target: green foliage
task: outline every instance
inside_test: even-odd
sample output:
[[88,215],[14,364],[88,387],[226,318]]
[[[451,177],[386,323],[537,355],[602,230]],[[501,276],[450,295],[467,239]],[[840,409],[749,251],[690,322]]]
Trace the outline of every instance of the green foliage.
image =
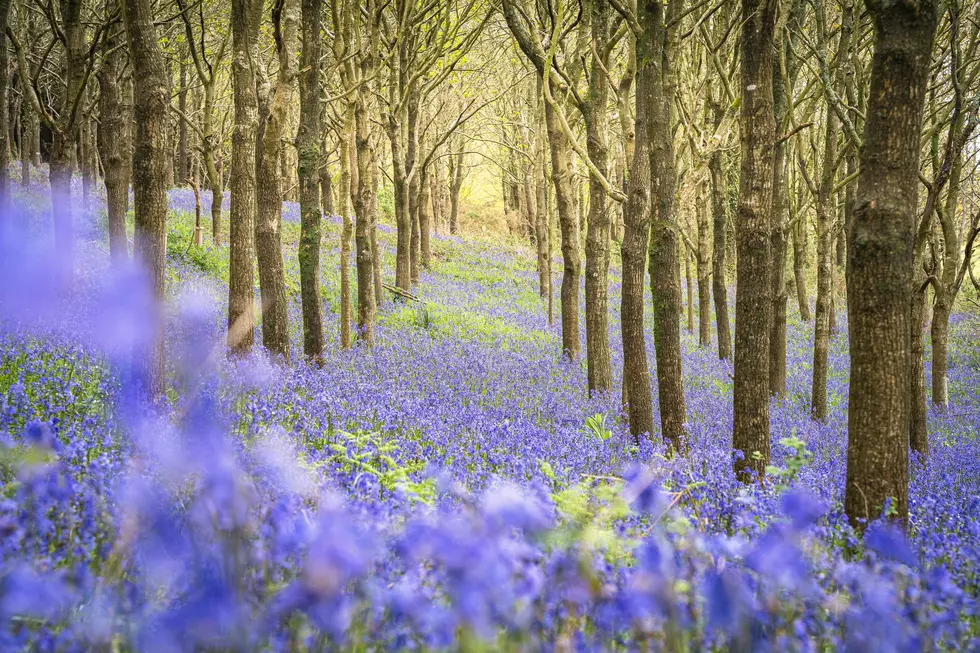
[[422,460],[400,463],[395,459],[400,450],[396,439],[380,432],[349,432],[335,429],[329,439],[323,439],[314,444],[321,448],[330,450],[333,455],[326,456],[320,465],[338,464],[344,472],[356,474],[366,474],[375,478],[384,493],[401,490],[417,502],[432,504],[435,498],[435,485],[432,479],[414,480],[416,476],[425,469],[426,462]]
[[193,244],[193,235],[194,231],[193,220],[183,219],[172,219],[168,221],[167,248],[167,254],[168,258],[194,266],[205,274],[226,281],[228,280],[228,263],[226,250],[216,247],[212,244],[205,244],[199,247]]
[[587,433],[600,440],[605,441],[610,439],[612,435],[612,431],[607,426],[607,414],[596,414],[586,418],[585,425]]
[[380,185],[378,189],[377,198],[377,207],[383,217],[390,220],[395,218],[395,200],[393,187],[388,185]]
[[776,480],[776,489],[780,492],[787,490],[796,479],[801,469],[812,461],[813,455],[806,447],[806,443],[794,434],[793,435],[780,439],[779,444],[792,450],[792,454],[786,459],[786,467],[768,466],[766,470],[767,474]]

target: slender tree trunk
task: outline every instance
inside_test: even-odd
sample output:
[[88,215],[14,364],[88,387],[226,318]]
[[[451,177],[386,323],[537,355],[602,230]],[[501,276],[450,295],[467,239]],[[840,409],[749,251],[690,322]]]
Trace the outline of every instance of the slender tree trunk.
[[806,286],[806,274],[805,270],[807,257],[806,236],[806,224],[801,220],[792,229],[794,275],[797,299],[801,320],[808,322],[811,318],[807,287]]
[[[188,129],[186,121],[180,120],[178,124],[178,175],[177,184],[182,185],[186,183],[190,173],[188,145]],[[178,96],[178,108],[183,115],[187,115],[188,75],[186,56],[182,53],[179,68],[179,82],[180,88]]]
[[[780,141],[773,146],[774,153],[772,203],[772,219],[770,241],[772,260],[770,274],[770,291],[772,300],[770,330],[769,373],[769,390],[771,395],[782,398],[786,392],[786,342],[787,330],[786,317],[787,299],[785,285],[785,264],[787,252],[787,240],[786,236],[788,205],[787,173],[788,145],[787,141]],[[773,60],[773,111],[777,126],[782,122],[789,103],[781,77],[779,62]],[[777,36],[777,48],[783,48],[783,36]]]
[[[11,123],[11,117],[8,112],[10,77],[6,42],[0,48],[0,128],[0,172],[0,245],[5,238],[4,229],[7,220],[10,203],[10,131],[8,127]],[[5,34],[8,24],[11,0],[0,0],[0,34]]]
[[825,421],[827,414],[827,393],[828,359],[832,305],[832,231],[835,208],[832,204],[834,197],[831,191],[834,184],[838,134],[839,128],[834,111],[827,107],[824,155],[824,168],[817,199],[817,287],[814,332],[811,396],[811,419]]
[[734,422],[733,447],[737,452],[734,468],[739,477],[747,482],[754,475],[764,478],[770,457],[769,373],[769,333],[772,307],[771,288],[771,250],[770,245],[775,129],[772,83],[774,40],[775,4],[766,0],[742,0],[742,17],[740,79],[743,92],[740,108],[741,126],[740,137],[741,153],[739,197],[736,218],[737,253],[736,323],[734,372]]
[[692,260],[693,254],[687,247],[682,247],[684,259],[685,288],[687,297],[686,307],[687,319],[687,332],[693,334],[694,332],[694,295],[692,271]]
[[[419,172],[418,218],[419,250],[421,267],[427,270],[431,269],[431,234],[432,224],[431,199],[430,168],[426,167]],[[416,283],[420,280],[416,277]]]
[[553,184],[555,191],[555,202],[561,234],[561,244],[563,263],[563,274],[560,288],[562,333],[562,350],[565,357],[573,361],[579,359],[581,348],[579,330],[579,291],[581,268],[579,244],[579,230],[577,214],[573,208],[573,194],[570,146],[560,127],[554,108],[545,102],[546,128],[551,152]]
[[[99,131],[99,148],[102,161],[107,200],[107,209],[110,256],[115,264],[128,259],[128,246],[126,230],[126,217],[129,207],[128,163],[131,159],[129,134],[133,119],[126,104],[122,87],[130,85],[130,79],[124,73],[126,62],[125,54],[119,47],[123,37],[112,34],[104,45],[103,64],[98,75],[100,88],[99,101],[99,112],[101,124]],[[105,0],[105,15],[114,13],[118,0]]]
[[910,316],[911,338],[911,362],[910,389],[911,399],[910,403],[909,442],[911,450],[918,453],[925,459],[929,454],[927,423],[927,407],[925,377],[924,332],[928,322],[925,307],[929,291],[921,289],[925,281],[925,273],[916,271],[914,279],[919,283],[913,287]]
[[707,210],[702,201],[704,186],[699,186],[699,201],[696,208],[697,222],[697,267],[699,347],[706,348],[711,347],[711,262],[710,239],[710,227]]
[[[166,170],[171,164],[169,104],[170,93],[164,60],[153,19],[154,15],[150,0],[124,0],[122,4],[133,76],[133,121],[135,126],[132,171],[134,202],[134,259],[146,269],[156,299],[162,303],[164,294],[164,272],[166,253],[166,219],[168,208],[166,190]],[[134,354],[134,370],[137,380],[153,398],[161,397],[166,389],[164,346],[162,323],[158,322],[144,342],[137,344]]]
[[320,141],[320,110],[319,103],[321,92],[320,75],[322,2],[318,0],[302,0],[302,48],[299,66],[300,71],[300,118],[296,141],[298,154],[299,199],[301,215],[301,228],[299,256],[305,356],[318,364],[322,363],[324,344],[323,312],[320,285],[321,212],[319,193]]
[[[297,66],[297,58],[299,50],[299,31],[301,16],[300,0],[282,0],[282,29],[281,33],[284,55],[284,63],[292,73],[281,90],[285,96],[284,101],[287,111],[281,132],[291,137],[297,133],[299,121],[298,83]],[[298,150],[288,141],[286,146],[281,148],[281,158],[283,198],[287,201],[299,201],[298,178]]]
[[[715,309],[719,359],[730,360],[732,345],[728,306],[726,258],[727,245],[726,241],[727,231],[727,185],[722,163],[723,152],[717,148],[710,155],[709,166],[712,200],[711,198],[713,235],[712,258],[712,278]],[[711,108],[716,129],[720,126],[723,114],[720,104],[713,102]]]
[[29,102],[23,101],[21,107],[21,137],[22,141],[21,162],[21,187],[26,188],[30,186],[31,180],[31,168],[34,163],[38,148],[38,119],[31,107]]
[[936,6],[932,1],[884,3],[873,0],[867,5],[875,25],[875,48],[856,199],[847,241],[848,269],[848,318],[851,361],[848,421],[848,460],[845,509],[851,524],[860,531],[880,515],[888,499],[896,521],[904,527],[908,518],[908,460],[911,289],[921,124],[931,51],[937,24]]
[[[674,200],[676,189],[676,176],[670,117],[671,89],[671,74],[669,68],[668,37],[664,19],[664,6],[657,0],[642,0],[638,6],[639,20],[645,34],[637,38],[638,43],[649,38],[648,50],[654,69],[643,109],[646,115],[650,152],[652,226],[649,253],[649,265],[654,314],[654,340],[663,438],[672,450],[679,451],[685,447],[686,410],[684,393],[680,339],[681,295],[679,272],[680,247],[678,242],[676,209]],[[673,5],[668,11],[677,7],[677,0],[672,0]]]
[[[586,243],[585,303],[586,307],[586,335],[589,393],[610,391],[612,387],[612,373],[608,326],[608,278],[610,238],[610,214],[606,207],[607,193],[595,176],[590,174],[589,182],[588,229]],[[611,32],[611,8],[607,0],[590,1],[592,37],[595,47],[583,114],[586,132],[588,156],[597,171],[604,177],[609,178],[608,133],[608,81],[606,73],[610,68],[608,55],[603,61],[597,53],[607,51]]]
[[442,169],[441,158],[436,157],[433,162],[433,173],[431,177],[431,187],[430,191],[432,206],[432,225],[433,233],[438,235],[441,224],[443,220],[443,197],[444,179],[442,173]]
[[340,301],[340,337],[342,349],[349,349],[352,343],[351,336],[351,312],[350,265],[351,241],[353,230],[351,215],[352,181],[351,176],[351,137],[354,124],[353,105],[348,105],[344,118],[344,123],[339,142],[340,172],[338,199],[338,208],[342,221],[340,263],[341,296]]
[[654,417],[649,366],[647,360],[644,324],[644,300],[645,260],[649,245],[650,229],[650,160],[645,108],[657,100],[649,94],[657,90],[652,78],[658,73],[652,62],[653,56],[651,39],[637,38],[636,102],[637,106],[634,128],[633,156],[629,174],[630,181],[624,211],[624,232],[621,250],[622,263],[621,330],[623,346],[623,394],[629,418],[630,433],[637,439],[644,434],[652,436],[654,427]]
[[[369,116],[369,110],[372,95],[366,83],[362,83],[357,91],[354,113],[357,189],[354,202],[354,209],[356,216],[355,237],[358,296],[358,324],[359,338],[369,347],[374,344],[374,328],[378,294],[376,290],[375,259],[380,256],[376,248],[375,228],[376,202],[376,172]],[[371,45],[362,56],[360,62],[361,79],[370,78],[374,73],[376,45]]]
[[[823,165],[816,198],[817,208],[817,292],[814,331],[811,401],[811,418],[822,422],[827,416],[827,386],[829,342],[835,320],[835,312],[833,304],[834,278],[833,242],[838,211],[835,205],[837,194],[834,190],[838,165],[838,142],[840,127],[840,120],[832,106],[831,89],[827,89],[824,141]],[[848,3],[843,9],[837,57],[838,63],[832,86],[834,92],[843,92],[848,59],[850,55],[854,18],[853,6]],[[826,36],[826,18],[823,3],[816,5],[819,34]],[[821,47],[824,57],[828,51],[825,43]]]
[[[545,130],[543,108],[544,101],[541,97],[541,90],[539,81],[538,103],[536,120],[537,128],[535,132],[533,173],[534,199],[536,206],[535,238],[537,253],[537,266],[539,277],[539,296],[549,303],[552,291],[551,284],[550,230],[547,207],[547,187],[545,151]],[[642,264],[641,266],[641,281],[642,279]]]
[[215,149],[219,150],[216,155],[220,156],[220,144],[215,142],[216,137],[213,131],[214,94],[213,81],[205,85],[204,111],[202,117],[204,138],[203,147],[203,153],[209,188],[212,194],[211,203],[212,227],[212,235],[215,246],[221,243],[221,227],[223,204],[223,186],[221,173],[218,168]]
[[232,174],[230,188],[231,201],[229,220],[230,237],[228,323],[228,346],[233,353],[243,354],[250,350],[254,340],[254,276],[256,205],[256,153],[258,126],[258,109],[253,64],[258,58],[257,40],[262,4],[257,0],[232,0],[232,80],[234,100],[234,129],[232,137]]
[[280,169],[283,129],[286,122],[286,112],[284,86],[294,73],[285,62],[286,55],[281,35],[281,10],[277,4],[271,11],[280,71],[274,85],[270,84],[263,66],[256,61],[256,69],[259,79],[259,122],[256,167],[257,216],[255,224],[255,238],[261,300],[263,346],[274,356],[281,356],[285,362],[289,360],[289,338],[287,297],[281,239],[282,207],[283,196]]
[[449,227],[450,234],[455,235],[459,233],[458,219],[459,211],[459,200],[463,177],[464,154],[460,153],[453,156],[454,164],[451,170],[450,191],[450,206],[451,204]]
[[49,180],[51,189],[52,211],[54,227],[55,246],[58,256],[60,270],[64,280],[70,279],[73,273],[73,221],[71,201],[71,187],[72,169],[70,149],[72,145],[70,137],[55,130],[51,146],[49,164]]

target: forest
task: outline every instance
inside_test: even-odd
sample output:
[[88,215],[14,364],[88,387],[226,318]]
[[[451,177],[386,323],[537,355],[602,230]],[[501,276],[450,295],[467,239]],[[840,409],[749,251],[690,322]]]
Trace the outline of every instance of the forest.
[[980,652],[980,1],[960,0],[0,0],[0,652],[184,653],[427,651]]

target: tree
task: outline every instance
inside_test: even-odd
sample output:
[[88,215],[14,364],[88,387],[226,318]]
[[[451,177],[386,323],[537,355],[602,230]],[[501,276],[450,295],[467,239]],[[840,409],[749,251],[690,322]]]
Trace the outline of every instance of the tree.
[[[162,303],[164,294],[164,271],[166,255],[166,219],[168,208],[166,189],[167,168],[171,166],[170,127],[170,92],[164,60],[153,21],[154,15],[150,0],[125,0],[120,4],[123,10],[134,83],[134,102],[133,115],[135,127],[132,172],[134,203],[134,259],[147,270],[155,298]],[[158,324],[144,345],[139,346],[134,354],[134,367],[141,382],[153,398],[162,396],[166,388],[164,348],[162,325]]]
[[[559,123],[560,118],[553,103],[545,102],[545,121],[551,159],[552,180],[555,191],[555,203],[560,228],[563,265],[563,275],[560,289],[562,332],[562,353],[570,360],[577,360],[580,354],[579,317],[579,289],[581,269],[579,246],[579,218],[573,206],[574,198],[571,144]],[[523,17],[528,13],[519,7],[516,0],[504,0],[502,5],[506,22],[518,45],[543,81],[550,75],[545,73],[545,52],[538,34],[526,25]]]
[[[7,52],[7,47],[3,44],[0,48],[0,128],[0,182],[0,244],[2,244],[4,236],[3,229],[7,216],[10,199],[10,181],[9,160],[10,148],[9,137],[10,131],[7,127],[10,123],[8,92],[11,85],[10,80]],[[0,33],[6,33],[8,26],[8,20],[10,12],[11,0],[0,0]]]
[[318,363],[322,361],[324,344],[322,299],[320,293],[320,279],[321,211],[319,193],[319,168],[321,164],[320,141],[320,107],[321,87],[320,76],[322,4],[321,0],[302,0],[302,11],[300,71],[300,121],[296,139],[299,161],[299,199],[301,215],[301,229],[299,249],[300,278],[304,341],[304,352],[307,358]]
[[285,0],[276,0],[271,10],[274,43],[279,66],[274,85],[270,83],[263,66],[257,66],[259,97],[259,120],[256,170],[257,216],[255,227],[255,237],[262,305],[263,346],[274,355],[289,359],[289,339],[286,286],[281,243],[282,205],[283,198],[281,169],[283,132],[287,125],[288,88],[296,74],[292,66],[293,60],[288,54],[282,28]]
[[910,307],[921,122],[932,47],[937,25],[937,5],[931,0],[868,0],[867,5],[874,24],[875,46],[855,205],[847,239],[847,287],[851,369],[848,420],[849,433],[845,509],[851,524],[860,531],[881,515],[887,501],[896,521],[904,527],[908,518],[908,443],[910,347]]
[[775,163],[773,145],[776,139],[773,103],[773,58],[776,3],[771,0],[742,0],[742,16],[740,78],[742,93],[740,110],[741,128],[740,138],[741,152],[739,195],[736,218],[737,260],[736,317],[734,369],[734,420],[733,447],[737,452],[734,468],[741,479],[748,480],[753,472],[763,478],[770,458],[769,407],[769,333],[772,309],[770,278],[771,255],[770,242],[773,176]]
[[185,41],[189,50],[203,93],[203,108],[200,127],[192,122],[188,116],[180,115],[182,121],[188,124],[196,131],[199,138],[204,170],[211,193],[212,237],[215,244],[220,243],[223,194],[223,187],[220,168],[220,139],[216,137],[214,129],[214,115],[216,110],[218,71],[225,54],[231,30],[224,30],[210,59],[207,52],[207,33],[205,29],[205,2],[196,3],[200,25],[200,33],[196,35],[190,12],[195,5],[188,6],[185,0],[176,0],[185,31]]
[[262,5],[261,0],[233,0],[231,24],[232,37],[232,75],[234,102],[234,129],[232,139],[232,173],[230,185],[231,200],[229,221],[230,235],[228,326],[228,346],[234,353],[247,353],[254,342],[254,274],[256,203],[256,151],[258,128],[258,106],[254,68],[258,55],[258,34]]
[[652,78],[658,73],[654,64],[653,39],[638,36],[636,40],[636,54],[637,66],[635,75],[636,97],[633,156],[629,172],[628,198],[623,210],[624,232],[621,248],[622,266],[621,321],[624,362],[623,381],[631,434],[635,437],[653,433],[654,415],[651,392],[651,379],[647,360],[644,327],[644,287],[645,267],[650,235],[650,161],[647,131],[647,112],[643,109],[656,99],[649,96],[656,89]]
[[[98,25],[90,42],[86,45],[86,27],[81,20],[82,0],[60,0],[58,13],[49,5],[43,14],[47,18],[52,39],[50,48],[59,43],[64,53],[63,73],[54,76],[58,87],[54,95],[54,107],[43,103],[47,95],[41,93],[35,77],[30,75],[24,46],[9,27],[6,32],[17,54],[18,70],[22,80],[33,80],[31,84],[21,84],[37,116],[51,132],[52,140],[50,151],[49,172],[55,240],[62,279],[70,279],[73,269],[73,250],[71,188],[72,164],[78,126],[83,117],[86,86],[92,74],[96,55],[111,24],[108,20]],[[44,73],[43,60],[38,74]]]
[[[654,313],[654,344],[656,352],[658,388],[663,438],[674,450],[681,450],[684,445],[686,416],[680,344],[681,292],[679,274],[680,247],[674,201],[676,180],[670,113],[673,83],[670,67],[670,36],[666,21],[678,15],[681,10],[680,0],[672,0],[665,11],[661,3],[654,0],[642,0],[638,5],[638,17],[642,35],[638,36],[638,67],[652,64],[653,68],[642,109],[638,104],[637,112],[644,111],[648,131],[651,184],[651,233],[649,249],[649,262]],[[640,40],[650,39],[649,50],[650,64],[640,62]]]
[[[838,117],[838,109],[832,105],[843,89],[855,19],[853,3],[847,2],[842,8],[835,78],[825,89],[826,100],[824,144],[822,170],[818,186],[810,189],[816,198],[817,220],[817,291],[815,317],[811,396],[811,418],[822,422],[827,417],[827,391],[828,357],[833,307],[832,299],[834,230],[837,212],[835,201],[837,196],[836,175],[839,166],[838,145],[841,121]],[[825,8],[822,1],[816,3],[816,20],[821,60],[826,60],[826,45],[829,38]]]
[[[125,99],[131,80],[126,71],[126,52],[121,46],[122,36],[112,32],[103,45],[103,62],[98,74],[100,128],[98,132],[98,147],[104,172],[110,255],[114,262],[128,260],[128,246],[125,221],[129,206],[129,187],[132,158],[130,133],[133,117]],[[117,12],[118,0],[104,0],[105,20]]]

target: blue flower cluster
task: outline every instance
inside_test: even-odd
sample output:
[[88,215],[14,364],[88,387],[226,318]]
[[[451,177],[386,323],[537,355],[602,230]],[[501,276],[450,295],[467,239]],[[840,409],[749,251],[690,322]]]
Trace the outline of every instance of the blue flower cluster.
[[[788,396],[773,405],[774,483],[744,487],[731,476],[731,369],[684,334],[691,454],[668,459],[656,435],[636,447],[625,433],[616,397],[585,397],[583,370],[558,359],[557,333],[536,297],[533,258],[521,249],[436,238],[436,264],[422,275],[420,293],[433,307],[426,320],[400,304],[382,309],[377,348],[330,352],[324,367],[282,366],[261,356],[225,361],[221,344],[225,295],[218,280],[186,261],[170,262],[165,316],[171,392],[166,402],[145,406],[131,388],[128,358],[158,316],[136,271],[110,271],[98,212],[79,217],[77,278],[69,288],[50,278],[43,188],[18,189],[22,233],[17,250],[3,251],[0,303],[0,651],[218,651],[434,650],[911,651],[980,650],[980,359],[976,352],[980,320],[964,313],[953,320],[950,374],[952,409],[929,415],[933,457],[911,464],[910,539],[878,523],[859,539],[846,523],[841,505],[846,446],[847,342],[842,334],[831,344],[830,417],[824,424],[807,419],[809,328],[791,318]],[[288,273],[295,276],[296,208],[286,205],[284,237]],[[194,211],[189,191],[171,193],[175,224]],[[595,415],[603,415],[608,437],[584,426]],[[325,265],[326,294],[336,292],[335,272]],[[328,328],[334,340],[338,320],[327,299]],[[378,234],[390,264],[391,233]],[[328,249],[339,226],[328,223]],[[612,306],[620,289],[614,270]]]

